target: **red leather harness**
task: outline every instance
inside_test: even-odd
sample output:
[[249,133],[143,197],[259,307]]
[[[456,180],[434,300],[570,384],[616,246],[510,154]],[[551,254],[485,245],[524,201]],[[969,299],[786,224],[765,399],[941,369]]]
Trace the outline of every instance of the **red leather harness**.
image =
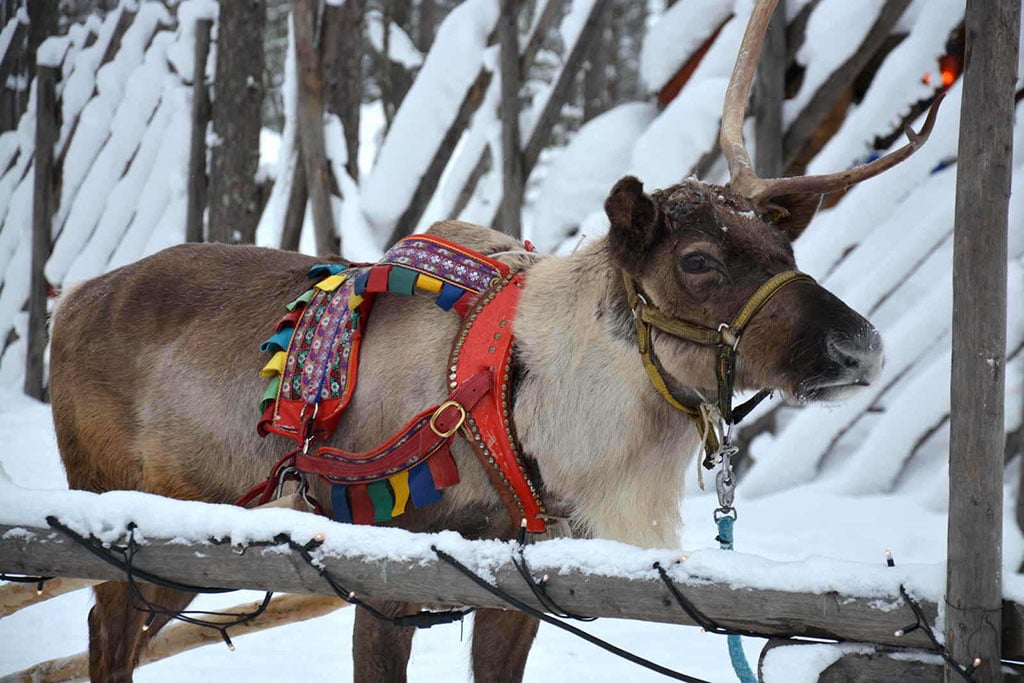
[[[285,469],[293,466],[300,472],[316,475],[331,484],[336,518],[357,523],[373,523],[403,512],[409,500],[417,506],[436,500],[414,479],[427,471],[437,490],[459,483],[459,473],[450,452],[450,443],[461,432],[486,470],[515,526],[524,522],[529,533],[545,532],[545,511],[537,489],[524,466],[512,419],[511,373],[515,314],[525,279],[523,272],[509,272],[508,267],[486,256],[431,236],[414,236],[432,248],[438,245],[495,265],[501,277],[488,288],[451,306],[464,318],[451,348],[446,381],[450,392],[444,401],[419,413],[389,439],[367,452],[353,452],[314,443],[329,437],[354,387],[346,386],[342,403],[325,401],[330,407],[329,425],[317,418],[318,405],[278,399],[266,409],[260,432],[270,431],[296,440],[298,447],[279,460],[267,480],[250,491],[240,504],[254,500],[269,501]],[[387,290],[389,277],[376,275],[372,267],[363,282],[366,309],[357,309],[365,319],[374,293]],[[380,509],[394,506],[386,517]],[[385,488],[391,497],[382,501]],[[356,380],[353,366],[351,385]]]

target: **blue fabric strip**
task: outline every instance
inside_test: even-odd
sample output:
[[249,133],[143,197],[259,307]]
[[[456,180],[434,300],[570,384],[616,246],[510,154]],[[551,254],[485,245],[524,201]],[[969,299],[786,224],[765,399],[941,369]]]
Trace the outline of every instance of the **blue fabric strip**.
[[356,294],[362,296],[365,292],[369,277],[369,269],[368,268],[355,277],[354,290]]
[[437,306],[446,311],[452,310],[450,309],[465,292],[462,288],[447,283],[443,283],[440,293],[435,302]]
[[427,462],[422,462],[410,470],[408,482],[412,501],[417,509],[442,500],[442,495],[436,488]]
[[331,493],[332,515],[335,521],[352,524],[351,514],[346,496],[346,486],[336,484],[331,486]]
[[322,279],[332,275],[335,275],[347,269],[347,266],[343,264],[316,264],[308,271],[307,276],[312,279]]
[[265,341],[260,347],[261,352],[269,352],[286,351],[288,347],[294,331],[294,327],[287,327],[276,333]]

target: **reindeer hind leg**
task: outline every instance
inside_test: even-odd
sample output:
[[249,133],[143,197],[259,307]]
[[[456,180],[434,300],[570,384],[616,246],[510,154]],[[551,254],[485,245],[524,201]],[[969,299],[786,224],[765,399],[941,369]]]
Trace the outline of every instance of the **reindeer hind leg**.
[[[133,606],[130,585],[124,582],[108,582],[95,587],[95,604],[89,614],[89,679],[94,682],[129,683],[140,658],[149,642],[171,617],[159,613],[147,629],[143,629],[149,614]],[[151,603],[172,612],[184,610],[194,598],[194,594],[148,585],[139,585],[139,590],[145,599]]]
[[475,683],[507,683],[522,681],[528,655],[539,626],[539,620],[522,612],[511,610],[479,609],[475,611],[472,647],[472,664]]

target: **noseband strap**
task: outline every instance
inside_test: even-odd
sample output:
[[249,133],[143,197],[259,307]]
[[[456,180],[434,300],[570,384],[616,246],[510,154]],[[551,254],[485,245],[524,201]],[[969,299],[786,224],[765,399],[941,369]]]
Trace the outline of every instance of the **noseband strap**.
[[732,399],[736,358],[741,337],[746,327],[758,312],[786,285],[800,281],[814,282],[813,277],[798,271],[786,271],[775,275],[758,288],[730,323],[722,323],[716,329],[670,316],[661,311],[643,295],[630,275],[623,271],[623,278],[628,304],[632,310],[637,333],[638,348],[651,383],[668,403],[689,417],[703,436],[706,454],[710,456],[719,450],[719,438],[699,405],[688,405],[672,394],[663,376],[653,349],[651,328],[656,328],[670,335],[705,346],[717,347],[716,375],[718,387],[718,410],[726,424],[735,424],[769,393],[763,390],[752,399],[733,410]]

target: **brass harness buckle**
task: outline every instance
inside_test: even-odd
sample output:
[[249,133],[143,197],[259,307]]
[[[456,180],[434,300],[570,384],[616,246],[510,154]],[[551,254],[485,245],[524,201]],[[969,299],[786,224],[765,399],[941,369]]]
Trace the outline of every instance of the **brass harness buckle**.
[[[429,423],[430,428],[439,438],[448,438],[454,435],[466,420],[467,413],[464,407],[456,401],[450,400],[439,405],[430,418]],[[460,416],[456,423],[451,429],[444,432],[439,431],[436,421],[444,410],[453,406],[459,410]]]

